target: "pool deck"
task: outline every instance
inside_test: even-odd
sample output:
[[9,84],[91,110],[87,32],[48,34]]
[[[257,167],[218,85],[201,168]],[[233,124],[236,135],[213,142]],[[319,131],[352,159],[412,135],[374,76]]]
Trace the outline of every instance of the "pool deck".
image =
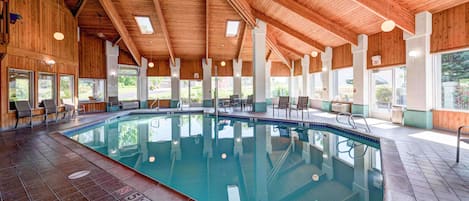
[[[191,200],[191,199],[116,163],[62,136],[56,132],[106,119],[125,112],[80,115],[76,120],[50,123],[48,127],[40,125],[34,127],[0,132],[0,190],[0,200],[120,200],[135,197],[130,200]],[[367,118],[372,131],[371,135],[381,138],[381,145],[383,161],[383,170],[385,178],[386,200],[397,200],[402,201],[409,200],[436,201],[469,200],[469,152],[469,145],[463,145],[461,151],[461,160],[459,164],[455,163],[456,143],[456,138],[454,133],[436,130],[426,130],[401,126],[377,119]],[[294,111],[291,118],[285,118],[285,113],[280,111],[280,117],[272,115],[271,109],[266,113],[250,113],[236,110],[223,115],[227,115],[273,119],[301,120]],[[312,110],[308,119],[305,113],[305,121],[312,121],[338,125],[335,120],[335,114]],[[91,170],[90,175],[76,180],[68,180],[67,175],[80,170]],[[194,107],[193,112],[201,109]],[[206,112],[214,111],[209,108]],[[161,109],[162,112],[171,111]],[[153,110],[139,110],[143,111],[155,111]]]

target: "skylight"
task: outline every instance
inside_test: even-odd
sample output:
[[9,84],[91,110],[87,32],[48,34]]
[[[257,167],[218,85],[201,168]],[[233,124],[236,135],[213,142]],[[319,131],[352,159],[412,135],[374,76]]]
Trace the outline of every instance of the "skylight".
[[144,34],[153,34],[154,32],[154,30],[149,17],[143,16],[135,16],[135,19],[139,27],[141,33]]
[[226,29],[226,37],[236,37],[238,34],[239,29],[240,21],[236,21],[230,20],[228,22],[227,20]]

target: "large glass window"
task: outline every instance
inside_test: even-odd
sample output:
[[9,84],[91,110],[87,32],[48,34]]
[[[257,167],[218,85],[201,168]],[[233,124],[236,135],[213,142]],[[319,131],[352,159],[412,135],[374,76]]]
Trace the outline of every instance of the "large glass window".
[[333,99],[340,101],[352,102],[353,100],[353,68],[345,68],[343,69],[335,70],[334,73],[334,81],[335,79],[334,88],[334,94],[335,98]]
[[33,103],[33,95],[32,90],[33,88],[32,83],[33,73],[29,71],[24,71],[13,69],[9,69],[9,106],[10,110],[15,110],[15,106],[14,101],[30,101],[30,104],[32,107]]
[[138,100],[138,70],[135,68],[125,68],[121,67],[119,70],[118,83],[118,97],[120,101],[133,100]]
[[104,101],[105,95],[105,80],[99,79],[79,79],[79,94],[78,92],[79,97],[79,101],[87,101],[92,99],[98,101]]
[[243,99],[248,97],[246,96],[253,95],[253,77],[242,77],[241,84],[241,89]]
[[63,102],[65,104],[73,104],[74,102],[74,76],[72,75],[61,75],[60,78],[60,98]]
[[441,95],[440,99],[442,108],[450,109],[467,110],[469,109],[469,50],[465,51],[462,51],[444,54],[441,55]]
[[148,77],[148,98],[151,99],[171,99],[171,77]]
[[405,105],[407,104],[406,99],[407,101],[407,87],[406,89],[407,83],[407,72],[406,67],[401,67],[399,68],[395,68],[395,104],[398,105]]
[[310,75],[312,76],[311,83],[313,84],[312,91],[312,98],[315,99],[320,99],[322,98],[323,90],[323,86],[322,82],[321,73],[314,73]]
[[[218,77],[218,97],[221,98],[229,98],[231,94],[232,96],[233,94],[233,77]],[[212,94],[214,98],[215,96],[215,88],[216,84],[215,77],[212,77]]]
[[271,77],[271,96],[274,97],[285,96],[289,96],[289,92],[288,88],[289,84],[289,77]]
[[55,74],[41,73],[39,73],[38,80],[38,103],[40,103],[44,100],[51,99],[55,100],[55,87],[56,85],[55,76],[56,78]]

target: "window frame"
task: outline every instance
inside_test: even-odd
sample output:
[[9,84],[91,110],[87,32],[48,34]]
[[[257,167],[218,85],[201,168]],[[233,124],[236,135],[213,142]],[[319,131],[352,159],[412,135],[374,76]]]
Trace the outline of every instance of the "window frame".
[[[352,96],[348,99],[350,100],[342,100],[339,93],[339,71],[341,71],[351,69],[353,73],[353,65],[349,67],[346,67],[332,70],[332,91],[333,100],[336,101],[353,103],[353,93],[352,91]],[[336,97],[339,97],[339,100],[336,100]],[[354,76],[353,78],[353,74],[352,75],[352,81],[353,81]],[[352,88],[354,87],[353,82],[352,84]]]
[[[318,72],[314,73],[311,73],[310,76],[311,94],[311,99],[316,100],[321,100],[323,99],[324,85],[323,87],[322,76],[322,72]],[[319,78],[319,82],[321,83],[320,91],[320,95],[319,98],[317,98],[315,97],[316,89],[316,78]],[[315,75],[318,75],[318,77],[315,77]]]
[[[172,88],[173,88],[172,83],[172,76],[147,76],[147,89],[148,99],[151,100],[156,100],[152,98],[154,97],[150,97],[150,86],[149,88],[150,82],[150,78],[167,78],[169,79],[170,87],[170,97],[168,98],[169,100],[172,99],[172,91],[173,93]],[[161,98],[157,97],[156,99],[164,100],[168,100],[165,98]]]
[[[34,83],[35,76],[35,72],[31,70],[20,69],[14,68],[8,68],[8,77],[10,77],[10,71],[15,71],[25,73],[29,73],[29,102],[32,108],[36,104],[34,103],[36,99],[35,98],[35,81]],[[8,95],[8,103],[9,105],[11,101],[10,100],[10,80],[8,80],[8,91],[7,89]],[[8,107],[8,111],[12,112],[13,111],[17,111],[11,109],[10,104]]]
[[[90,78],[78,78],[77,83],[78,83],[78,87],[80,87],[80,80],[88,80],[99,81],[103,81],[104,90],[103,93],[103,100],[97,100],[97,102],[105,102],[107,98],[107,81],[106,79]],[[88,100],[80,100],[80,97],[79,90],[77,91],[78,103],[88,103],[90,102],[88,98]]]
[[[119,77],[122,76],[136,76],[136,98],[135,100],[122,100],[119,98],[119,101],[137,101],[139,100],[141,95],[140,91],[141,87],[140,80],[140,67],[136,66],[126,65],[119,65],[119,67],[117,73],[117,96],[119,97]],[[124,69],[133,70],[137,71],[136,72],[136,74],[123,73],[120,71]]]
[[61,94],[61,92],[60,87],[62,86],[61,82],[61,78],[64,77],[71,77],[72,79],[71,86],[72,92],[71,96],[72,102],[74,105],[76,101],[75,98],[75,75],[71,74],[59,74],[58,84],[59,86],[57,91],[58,95],[58,100],[63,100]]
[[[37,100],[36,108],[42,108],[40,105],[42,101],[39,100],[39,95],[40,97],[39,90],[39,82],[40,78],[38,78],[42,75],[53,76],[52,89],[52,98],[51,98],[57,105],[57,75],[56,73],[44,72],[38,72],[37,77],[37,87],[38,85],[37,91],[36,102]],[[42,100],[46,100],[48,99],[44,99]]]

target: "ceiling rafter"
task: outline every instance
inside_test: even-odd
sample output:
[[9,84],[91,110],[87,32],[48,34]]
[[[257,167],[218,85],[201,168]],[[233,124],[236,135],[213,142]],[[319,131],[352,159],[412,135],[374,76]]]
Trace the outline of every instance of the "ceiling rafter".
[[300,57],[302,57],[306,54],[301,53],[300,51],[296,50],[295,49],[290,47],[287,45],[282,43],[278,43],[278,46],[283,49],[288,51],[289,52],[290,52]]
[[236,55],[237,60],[240,60],[241,58],[241,54],[243,49],[247,34],[249,34],[246,32],[249,32],[249,28],[247,24],[248,23],[244,23],[244,27],[243,25],[241,32],[240,30],[241,36],[239,38],[240,40],[238,50]]
[[337,23],[309,9],[297,2],[293,0],[272,0],[275,2],[290,10],[324,29],[335,36],[355,45],[359,44],[358,43],[358,34],[353,31],[337,25]]
[[389,19],[394,21],[399,28],[411,34],[415,34],[415,18],[413,13],[407,9],[403,7],[398,3],[394,0],[352,0],[373,13],[385,20]]
[[253,10],[255,17],[260,19],[265,22],[290,35],[319,50],[323,52],[325,51],[325,46],[317,41],[297,31],[266,15],[258,11]]
[[122,38],[122,39],[129,50],[133,58],[140,67],[141,64],[141,55],[138,50],[127,29],[126,28],[124,23],[118,12],[112,2],[112,0],[99,0],[99,2],[103,8],[114,26],[114,27]]
[[81,0],[83,1],[79,1],[81,2],[78,9],[74,15],[75,18],[78,18],[81,13],[82,12],[84,7],[85,7],[88,0]]
[[209,52],[209,26],[210,22],[209,9],[209,0],[206,0],[205,2],[206,10],[205,15],[206,31],[205,36],[206,34],[205,52],[206,50],[205,57],[205,63],[208,64]]
[[269,60],[272,53],[272,50],[269,49],[268,54],[267,52],[266,59],[264,60],[268,61]]
[[159,0],[153,0],[158,20],[161,27],[164,38],[170,55],[170,60],[172,64],[175,64],[175,56],[173,48],[171,44],[171,43],[168,30],[167,28],[166,21],[163,14],[161,5],[160,4]]
[[270,50],[278,56],[279,56],[282,61],[288,68],[292,69],[291,63],[290,61],[280,50],[277,43],[273,38],[273,37],[267,34],[266,37],[266,43]]

